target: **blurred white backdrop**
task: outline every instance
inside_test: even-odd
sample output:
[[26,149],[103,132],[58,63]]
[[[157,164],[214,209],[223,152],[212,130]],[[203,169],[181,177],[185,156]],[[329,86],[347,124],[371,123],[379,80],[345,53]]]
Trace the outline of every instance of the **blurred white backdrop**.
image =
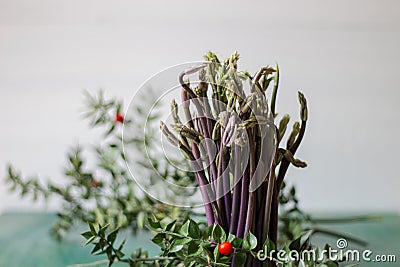
[[89,131],[81,117],[83,88],[94,92],[103,87],[110,96],[121,96],[128,102],[135,91],[146,78],[164,68],[178,63],[202,59],[202,55],[209,49],[224,57],[237,49],[242,55],[240,67],[254,71],[262,65],[279,63],[282,75],[281,91],[278,100],[278,111],[291,113],[294,119],[298,113],[296,91],[302,89],[309,101],[310,121],[306,138],[300,149],[299,157],[307,161],[310,166],[304,170],[292,169],[287,177],[297,184],[302,206],[311,211],[400,211],[400,182],[398,162],[400,149],[399,102],[400,94],[398,68],[400,57],[400,1],[390,1],[241,1],[116,1],[0,0],[0,210],[40,210],[57,208],[58,202],[34,204],[9,193],[4,185],[5,164],[10,161],[27,174],[36,174],[62,182],[62,170],[66,148],[77,143],[89,144],[100,140],[95,133]]

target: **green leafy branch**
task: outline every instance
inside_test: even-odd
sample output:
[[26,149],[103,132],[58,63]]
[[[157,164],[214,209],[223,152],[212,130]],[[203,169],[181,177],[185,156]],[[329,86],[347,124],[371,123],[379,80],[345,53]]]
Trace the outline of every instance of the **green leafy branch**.
[[[24,177],[11,163],[7,168],[6,181],[11,191],[19,192],[22,197],[30,197],[34,200],[56,198],[61,199],[62,207],[58,212],[58,221],[52,226],[52,232],[60,240],[76,222],[108,224],[112,227],[128,228],[134,231],[143,228],[148,216],[156,212],[159,219],[167,215],[177,218],[193,211],[180,209],[162,204],[142,193],[130,176],[126,168],[125,157],[122,147],[122,139],[121,135],[122,123],[140,133],[143,128],[145,115],[143,106],[152,104],[155,96],[151,94],[135,110],[135,121],[127,115],[122,114],[123,101],[113,98],[107,99],[102,91],[92,95],[85,91],[85,99],[87,110],[83,116],[89,120],[90,126],[103,132],[102,142],[89,148],[85,148],[81,146],[70,149],[67,154],[67,165],[64,171],[64,182],[58,182],[54,179],[40,179],[36,177]],[[140,168],[149,169],[158,168],[164,179],[172,179],[183,185],[192,184],[194,178],[192,174],[169,167],[164,157],[154,153],[148,156],[153,166],[146,165],[142,161],[135,162]],[[142,154],[145,148],[155,152],[154,135],[150,134],[145,137],[139,133],[133,140],[125,140],[125,145],[130,147]],[[95,161],[86,159],[83,153],[91,153]],[[184,194],[191,195],[196,191],[189,191]]]
[[[332,261],[325,253],[331,249],[327,244],[324,249],[312,246],[310,238],[318,232],[313,230],[304,231],[291,241],[282,246],[281,250],[287,254],[285,259],[277,259],[271,256],[278,249],[269,238],[261,246],[257,245],[261,242],[250,232],[242,239],[231,234],[227,234],[221,226],[216,224],[207,227],[204,222],[199,223],[189,218],[182,222],[167,217],[161,220],[154,218],[148,220],[147,227],[155,233],[152,241],[161,248],[161,254],[155,257],[149,257],[147,253],[140,250],[132,253],[130,257],[126,257],[122,250],[125,242],[123,240],[120,245],[114,246],[118,230],[109,231],[108,226],[98,226],[90,225],[90,230],[82,234],[86,238],[86,243],[94,246],[92,252],[97,255],[107,254],[109,267],[116,261],[125,263],[129,266],[188,266],[192,267],[211,266],[232,266],[239,267],[244,266],[249,257],[261,261],[269,260],[285,267],[302,266],[318,267],[316,266],[339,267],[339,262],[343,262],[347,259],[339,257],[337,261]],[[314,250],[319,257],[295,261],[288,256],[293,250],[300,253],[306,250]],[[229,255],[222,255],[219,247],[223,243],[229,243],[233,249]],[[79,266],[90,266],[88,265],[75,265]]]

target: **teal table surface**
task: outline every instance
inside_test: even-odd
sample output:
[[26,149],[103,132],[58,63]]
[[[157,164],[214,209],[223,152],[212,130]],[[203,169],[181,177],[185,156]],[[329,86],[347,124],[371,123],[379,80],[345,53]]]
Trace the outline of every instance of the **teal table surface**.
[[[58,242],[50,236],[49,230],[56,218],[55,214],[33,213],[7,213],[0,216],[0,267],[59,267],[72,266],[76,264],[87,263],[101,260],[105,257],[90,255],[91,247],[83,247],[84,239],[80,236],[80,232],[87,231],[84,225],[76,227],[62,242]],[[385,215],[381,221],[334,224],[325,224],[322,226],[326,229],[336,230],[362,239],[368,242],[367,249],[372,250],[374,254],[396,255],[397,262],[388,263],[362,262],[358,266],[381,266],[385,267],[400,266],[400,216],[392,215]],[[142,232],[134,237],[128,236],[125,252],[131,252],[136,248],[141,247],[149,251],[151,255],[157,254],[158,250],[156,246],[150,242],[150,234],[146,232]],[[322,244],[327,243],[332,244],[336,244],[337,238],[331,238],[319,235],[313,241]],[[353,246],[360,250],[366,249],[357,246],[349,242],[349,249]]]
[[[89,230],[85,225],[77,226],[60,242],[56,241],[50,234],[50,229],[52,225],[57,219],[55,214],[35,213],[7,213],[0,215],[0,267],[59,267],[72,266],[78,264],[100,261],[107,257],[91,255],[92,246],[83,247],[85,240],[79,233]],[[131,252],[135,249],[141,247],[148,251],[151,255],[155,255],[159,252],[158,247],[150,242],[151,234],[147,232],[140,232],[135,237],[128,235],[125,247],[127,252]],[[126,266],[121,264],[115,264],[115,266]],[[121,232],[121,239],[125,237]],[[123,240],[116,240],[118,244]],[[105,264],[96,266],[108,266]]]

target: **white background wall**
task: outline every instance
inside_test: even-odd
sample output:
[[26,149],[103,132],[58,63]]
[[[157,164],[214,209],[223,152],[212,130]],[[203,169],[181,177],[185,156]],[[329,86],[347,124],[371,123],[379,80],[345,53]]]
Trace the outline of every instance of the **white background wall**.
[[[310,164],[306,170],[291,170],[288,177],[296,183],[304,207],[310,210],[400,211],[400,193],[399,161],[400,140],[399,112],[400,6],[399,1],[317,1],[191,1],[114,1],[0,0],[0,210],[43,209],[44,205],[21,200],[13,194],[9,194],[3,184],[6,162],[12,162],[28,174],[36,174],[60,180],[66,147],[78,143],[93,143],[95,134],[89,131],[81,117],[83,88],[95,91],[100,88],[106,89],[108,94],[123,97],[128,101],[135,90],[148,77],[163,68],[186,61],[199,60],[207,50],[212,50],[225,57],[237,49],[242,55],[241,66],[252,71],[263,65],[279,63],[282,71],[282,85],[278,103],[279,111],[297,115],[296,90],[301,89],[308,97],[310,108],[310,125],[299,155]],[[56,208],[59,203],[52,203],[49,208]]]

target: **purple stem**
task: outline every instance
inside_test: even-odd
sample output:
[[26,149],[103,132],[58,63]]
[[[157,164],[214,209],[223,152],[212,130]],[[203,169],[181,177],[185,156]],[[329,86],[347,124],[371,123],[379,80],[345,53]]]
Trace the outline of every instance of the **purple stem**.
[[[179,81],[183,89],[186,93],[182,93],[183,96],[187,96],[183,100],[188,100],[192,98],[200,117],[201,124],[204,132],[203,133],[205,138],[209,138],[210,134],[208,130],[210,126],[210,125],[204,116],[203,110],[196,95],[187,83],[185,83],[183,79],[186,74],[189,74],[199,70],[205,67],[206,66],[199,66],[183,72],[179,75]],[[213,161],[211,153],[209,153],[210,163],[210,170],[209,172],[210,182],[214,181],[216,179],[217,171],[215,161]],[[209,142],[206,142],[207,150],[212,152]]]
[[222,179],[222,184],[225,195],[224,196],[225,212],[227,220],[227,231],[228,233],[230,223],[231,223],[232,200],[232,199],[230,187],[230,181],[228,164],[229,162],[229,152],[227,148],[225,148],[224,151],[220,151],[222,152],[222,177],[219,179]]
[[239,215],[237,231],[237,237],[242,238],[244,238],[244,232],[246,221],[247,207],[248,203],[249,185],[249,168],[248,164],[247,164],[241,183],[241,195],[240,204]]
[[214,214],[211,203],[210,198],[213,195],[209,196],[210,192],[209,194],[206,190],[206,187],[207,179],[202,169],[200,169],[201,163],[199,159],[200,159],[200,154],[199,150],[194,142],[192,140],[192,148],[193,154],[196,160],[197,166],[192,163],[193,165],[192,164],[194,170],[200,170],[202,171],[197,171],[195,172],[197,180],[203,200],[203,202],[205,205],[205,209],[207,221],[207,224],[210,225],[214,224],[215,220],[214,218]]
[[[249,192],[249,197],[247,213],[245,231],[244,230],[244,235],[245,235],[249,234],[247,233],[252,230],[254,216],[255,208],[255,204],[256,200],[255,195],[255,191],[251,192]],[[249,153],[250,153],[249,161],[250,171],[250,184],[252,179],[254,179],[256,163],[255,165],[255,134],[254,129],[250,129],[248,134],[249,138],[250,149]]]
[[[208,226],[214,224],[216,217],[213,210],[210,198],[212,198],[212,192],[206,192],[206,188],[204,187],[208,182],[206,176],[203,174],[205,173],[195,172],[198,184],[199,184],[202,197],[205,204],[205,209]],[[184,102],[185,115],[189,125],[192,127],[194,126],[190,113],[189,108],[189,103],[185,101],[187,101],[189,96],[187,94],[185,90],[182,90],[182,102]],[[196,144],[191,140],[192,150],[193,156],[198,166],[193,166],[193,170],[202,170],[202,168],[200,169],[201,164],[200,160],[200,152]]]
[[242,175],[241,174],[241,165],[242,167],[240,160],[240,147],[236,145],[234,152],[234,176],[233,180],[235,185],[234,188],[233,193],[232,212],[230,224],[230,228],[229,232],[235,235],[237,235],[238,231],[238,225],[241,199],[242,183],[240,179]]
[[218,170],[216,184],[217,182],[216,194],[218,206],[219,216],[220,220],[219,221],[220,225],[224,228],[225,231],[229,230],[228,218],[226,202],[225,203],[224,186],[224,180],[222,176],[223,168],[223,163],[224,151],[222,143],[221,142],[221,146],[219,154]]

